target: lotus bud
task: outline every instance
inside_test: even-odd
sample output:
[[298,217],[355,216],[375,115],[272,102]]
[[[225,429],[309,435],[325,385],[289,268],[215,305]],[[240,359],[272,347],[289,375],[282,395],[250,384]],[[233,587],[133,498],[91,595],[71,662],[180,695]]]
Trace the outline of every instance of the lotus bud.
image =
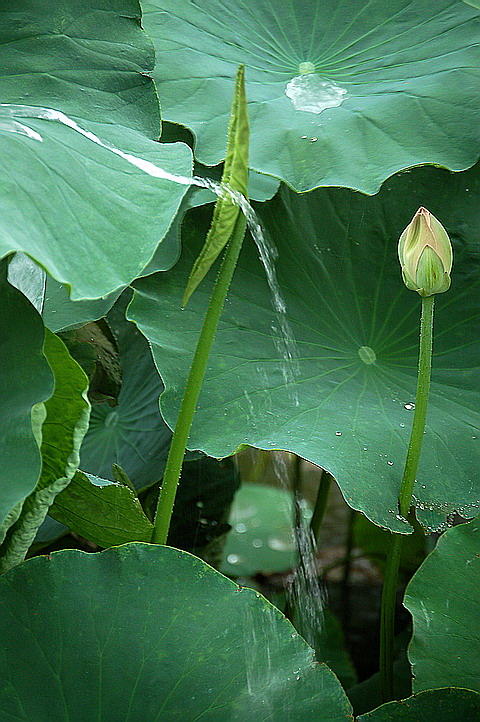
[[450,275],[453,259],[453,253],[451,243],[446,231],[439,221],[424,207],[420,207],[407,227],[401,235],[398,247],[398,253],[404,282],[408,289],[416,291],[423,297],[429,296],[447,291],[450,286]]

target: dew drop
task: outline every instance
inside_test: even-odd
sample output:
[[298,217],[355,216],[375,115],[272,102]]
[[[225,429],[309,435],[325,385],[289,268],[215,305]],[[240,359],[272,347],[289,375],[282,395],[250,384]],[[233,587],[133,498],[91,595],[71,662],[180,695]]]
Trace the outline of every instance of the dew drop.
[[233,565],[238,563],[240,560],[240,558],[235,554],[231,554],[227,556],[227,561],[228,563]]
[[243,523],[237,523],[235,527],[235,531],[239,533],[245,533],[247,530],[247,528],[245,524]]
[[260,539],[254,539],[252,543],[253,547],[256,548],[261,548],[263,545],[263,541]]
[[395,463],[391,461],[387,461],[387,463],[389,466],[393,466],[393,463]]
[[337,436],[341,436],[342,434],[342,432],[338,431],[336,431],[335,434]]
[[404,404],[404,408],[407,410],[414,410],[415,408],[415,403],[411,402]]

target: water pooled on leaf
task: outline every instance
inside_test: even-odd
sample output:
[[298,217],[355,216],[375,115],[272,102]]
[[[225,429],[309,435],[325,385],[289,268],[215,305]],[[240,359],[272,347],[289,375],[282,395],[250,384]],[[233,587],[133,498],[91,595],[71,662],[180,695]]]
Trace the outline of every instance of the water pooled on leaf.
[[323,79],[318,75],[314,73],[308,72],[295,77],[286,84],[285,93],[291,101],[293,106],[296,110],[318,114],[328,108],[332,108],[340,106],[345,98],[347,91],[333,81]]

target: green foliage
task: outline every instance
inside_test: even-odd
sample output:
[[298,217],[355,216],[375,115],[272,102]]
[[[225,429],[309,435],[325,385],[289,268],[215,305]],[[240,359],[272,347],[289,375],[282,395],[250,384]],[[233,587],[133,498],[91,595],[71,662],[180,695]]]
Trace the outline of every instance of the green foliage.
[[26,298],[6,281],[7,267],[5,261],[0,264],[0,318],[2,358],[0,405],[2,432],[0,436],[0,453],[2,461],[0,475],[0,520],[3,525],[1,542],[6,531],[18,517],[23,499],[35,489],[41,470],[41,454],[39,448],[41,441],[41,428],[45,415],[43,404],[53,393],[53,375],[43,354],[44,332],[40,316]]
[[480,635],[477,623],[480,603],[478,594],[480,574],[480,520],[478,517],[469,523],[456,526],[446,532],[410,582],[405,595],[405,605],[413,615],[414,625],[413,637],[409,649],[409,656],[413,670],[415,691],[426,690],[434,686],[448,686],[463,687],[480,692]]
[[[247,196],[248,174],[249,126],[245,91],[245,74],[244,67],[240,66],[236,77],[227,140],[227,148],[221,183],[223,187],[237,192],[244,196]],[[220,196],[216,202],[211,225],[203,247],[193,266],[182,301],[183,308],[192,294],[228,242],[233,233],[240,210],[239,206],[230,198]]]
[[116,481],[111,466],[115,462],[123,468],[139,491],[161,480],[172,434],[160,415],[157,398],[163,387],[152,359],[148,344],[143,336],[134,325],[124,320],[124,309],[127,301],[125,297],[107,317],[118,347],[122,372],[121,386],[116,406],[106,401],[93,406],[90,425],[81,450],[81,468],[95,476]]
[[366,722],[371,719],[377,722],[450,722],[455,719],[473,720],[480,715],[480,695],[470,690],[450,688],[429,690],[397,702],[393,702],[383,705],[372,712],[358,717],[358,722]]
[[153,526],[144,513],[134,493],[126,486],[77,471],[71,482],[56,498],[49,515],[73,531],[102,547],[108,547],[134,541],[150,542]]
[[317,722],[349,722],[351,709],[336,677],[323,665],[315,664],[312,651],[284,617],[255,591],[235,585],[195,557],[171,548],[133,543],[98,554],[65,551],[27,562],[0,579],[2,600],[0,670],[5,681],[0,691],[0,710],[4,720],[14,716],[35,721],[98,719],[103,722],[124,718],[137,722],[156,719],[207,720],[277,719],[281,722],[296,717]]
[[[242,486],[235,498],[230,517],[232,529],[227,541],[224,554],[224,562],[221,569],[227,575],[237,577],[250,576],[258,572],[270,573],[286,571],[295,566],[297,553],[295,544],[290,493],[285,490],[250,483]],[[305,507],[304,512],[305,522],[311,517],[311,512]]]
[[[354,546],[359,547],[383,572],[388,551],[391,535],[386,531],[370,522],[364,515],[357,514],[354,521],[353,536]],[[400,570],[407,579],[418,567],[425,557],[426,551],[426,539],[422,529],[417,522],[414,526],[414,533],[408,536],[403,540],[401,553]]]
[[[110,2],[65,0],[55,12],[44,0],[29,0],[27,7],[2,9],[0,24],[0,66],[11,69],[0,78],[0,151],[5,169],[0,181],[0,256],[20,249],[39,262],[56,280],[72,288],[72,298],[97,298],[128,284],[149,261],[157,245],[165,235],[186,188],[148,175],[125,160],[64,123],[73,118],[81,128],[99,137],[101,141],[171,171],[187,175],[191,174],[191,151],[183,144],[160,145],[154,142],[160,133],[159,107],[153,82],[146,71],[153,68],[154,53],[152,43],[139,26],[140,10],[136,0],[117,0]],[[67,121],[45,119],[44,107],[65,113]]]
[[[0,718],[29,721],[263,720],[351,722],[353,711],[332,669],[348,687],[356,678],[337,623],[327,609],[323,625],[307,630],[307,612],[321,603],[305,586],[290,613],[318,656],[280,613],[253,590],[239,587],[206,564],[219,565],[225,543],[223,572],[286,571],[298,556],[287,491],[249,485],[234,498],[240,479],[231,456],[245,446],[292,451],[333,474],[349,506],[361,512],[353,541],[374,559],[383,557],[388,530],[406,535],[402,565],[411,579],[404,600],[414,619],[408,658],[396,660],[395,700],[370,711],[381,700],[375,674],[350,691],[359,720],[473,720],[479,716],[478,517],[447,531],[417,571],[428,539],[401,518],[397,503],[412,418],[418,359],[418,297],[404,290],[397,258],[397,239],[421,205],[446,227],[455,249],[450,291],[436,300],[431,398],[414,494],[415,516],[425,530],[443,532],[458,511],[466,519],[478,514],[479,425],[478,418],[480,163],[478,137],[478,0],[391,0],[307,2],[149,0],[141,10],[138,0],[26,0],[0,8],[0,357],[0,607]],[[171,482],[163,470],[214,277],[210,267],[227,242],[226,259],[212,306],[219,317],[247,222],[230,197],[219,198],[211,220],[212,191],[189,187],[194,172],[261,202],[254,207],[264,232],[263,267],[252,239],[247,236],[219,324],[207,322],[191,377],[197,386],[186,398],[194,421],[177,446],[178,472],[188,447],[181,482],[166,546],[146,542],[166,540],[168,524],[152,525],[153,508]],[[100,554],[64,550],[68,545],[112,547]],[[230,126],[228,111],[237,66],[238,75]],[[22,562],[41,548],[59,553]],[[303,551],[296,575],[313,562]],[[185,288],[194,294],[185,310],[180,307]],[[226,541],[230,505],[233,532]]]
[[81,368],[69,354],[63,342],[51,332],[46,330],[44,349],[45,356],[53,373],[55,383],[52,395],[44,404],[45,416],[41,429],[41,444],[40,448],[42,467],[39,479],[33,492],[24,500],[20,515],[8,532],[1,553],[0,570],[5,571],[23,560],[56,496],[68,485],[78,467],[80,446],[88,426],[90,411],[90,405],[86,396],[88,380]]
[[[390,178],[377,196],[368,197],[343,189],[322,189],[299,197],[284,186],[272,201],[258,208],[260,219],[278,248],[277,274],[298,356],[290,363],[281,356],[290,352],[281,339],[281,322],[270,302],[268,285],[253,242],[246,241],[213,347],[188,446],[218,457],[233,453],[241,444],[290,450],[332,472],[349,504],[380,526],[405,533],[412,529],[397,517],[397,498],[411,425],[417,373],[419,298],[404,289],[397,259],[397,240],[421,202],[441,217],[455,245],[455,266],[451,292],[438,296],[431,396],[424,444],[415,490],[418,520],[427,527],[439,528],[454,509],[475,515],[480,496],[472,479],[477,478],[480,456],[478,425],[479,282],[480,274],[478,237],[480,164],[465,173],[453,174],[435,168],[419,168]],[[184,223],[184,254],[172,272],[135,281],[135,296],[127,313],[148,337],[166,388],[161,398],[162,412],[170,426],[174,423],[209,291],[207,278],[191,300],[186,313],[178,306],[192,261],[202,243],[208,220],[200,210],[187,216]],[[360,353],[367,347],[373,350],[373,357]]]
[[[451,0],[419,0],[413,3],[402,0],[371,0],[367,5],[351,0],[326,0],[313,4],[308,0],[277,4],[264,0],[245,0],[232,6],[224,0],[204,0],[200,4],[173,0],[149,0],[144,3],[144,26],[156,45],[158,58],[153,75],[160,89],[164,118],[184,124],[194,132],[196,157],[205,164],[215,164],[225,157],[226,110],[230,101],[230,81],[239,63],[245,64],[251,133],[250,162],[253,169],[278,177],[300,192],[324,185],[344,186],[375,194],[386,177],[403,168],[429,162],[456,170],[469,168],[478,158],[477,92],[479,67],[475,47],[479,32],[478,13],[465,4]],[[328,107],[329,98],[340,101],[339,107]]]

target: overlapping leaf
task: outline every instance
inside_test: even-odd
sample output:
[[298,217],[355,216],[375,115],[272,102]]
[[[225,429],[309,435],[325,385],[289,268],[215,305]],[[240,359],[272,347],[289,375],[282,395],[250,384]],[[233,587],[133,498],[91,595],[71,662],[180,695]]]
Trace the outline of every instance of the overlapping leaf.
[[367,722],[371,719],[375,722],[448,722],[459,719],[472,720],[480,715],[480,695],[470,690],[464,689],[445,689],[432,689],[399,701],[394,701],[383,705],[371,712],[358,717],[358,722]]
[[410,582],[405,595],[405,605],[413,615],[414,631],[409,650],[409,657],[413,667],[414,689],[420,691],[433,687],[448,686],[464,687],[480,692],[480,636],[477,622],[480,612],[480,520],[477,516],[471,523],[460,525],[446,532]]
[[136,721],[160,719],[203,720],[287,720],[296,719],[335,722],[352,722],[351,709],[338,681],[326,666],[314,662],[313,653],[288,622],[274,607],[252,590],[238,587],[195,557],[172,548],[141,544],[130,544],[98,554],[66,551],[30,560],[0,579],[0,597],[2,602],[0,668],[4,682],[0,691],[0,710],[3,717],[46,722],[56,719],[111,721],[115,718]]
[[301,192],[322,185],[346,186],[374,194],[387,177],[402,168],[428,162],[457,170],[470,167],[478,158],[478,88],[479,82],[478,11],[456,0],[399,0],[359,3],[354,0],[299,0],[289,3],[274,3],[269,0],[241,0],[233,4],[224,0],[205,0],[196,4],[185,0],[148,0],[144,5],[144,26],[155,42],[157,52],[155,74],[165,118],[188,126],[196,136],[195,156],[204,164],[215,164],[223,157],[231,79],[239,63],[245,64],[251,133],[250,162],[252,169],[278,177]]
[[0,154],[2,165],[0,185],[0,257],[14,250],[24,251],[46,268],[57,281],[72,287],[72,298],[97,298],[128,284],[148,262],[169,227],[186,187],[164,179],[164,173],[144,164],[146,160],[172,173],[191,174],[191,151],[183,144],[160,145],[154,141],[160,134],[159,110],[154,84],[147,72],[153,65],[153,45],[140,26],[140,8],[136,0],[89,0],[83,4],[68,0],[54,10],[43,0],[31,0],[20,7],[5,7],[0,14],[0,65],[4,70],[0,80]]
[[[188,444],[218,458],[232,453],[241,444],[290,450],[332,472],[349,503],[379,525],[404,532],[410,529],[397,515],[397,498],[408,441],[416,383],[420,305],[418,296],[403,286],[396,252],[398,237],[420,205],[428,207],[450,231],[456,252],[451,291],[438,297],[435,326],[433,383],[424,444],[415,492],[419,517],[426,526],[439,525],[454,508],[467,513],[479,504],[478,347],[480,314],[478,290],[480,272],[478,239],[480,166],[459,175],[425,167],[391,178],[376,197],[366,197],[344,189],[325,189],[299,197],[285,188],[270,202],[261,206],[261,219],[278,248],[277,275],[288,313],[284,319],[273,310],[268,286],[253,243],[245,243],[214,345]],[[128,312],[151,341],[156,361],[166,386],[161,402],[164,418],[173,426],[207,300],[208,285],[184,312],[178,309],[189,265],[203,239],[200,217],[186,217],[185,258],[169,273],[135,282],[137,293]],[[283,340],[280,332],[287,322],[297,346]]]
[[[21,292],[6,282],[6,266],[0,263],[0,316],[2,371],[0,375],[0,414],[2,427],[0,435],[0,456],[2,460],[0,472],[0,524],[4,523],[5,517],[12,512],[3,532],[19,517],[21,501],[33,490],[40,476],[41,460],[39,448],[41,423],[46,415],[41,411],[39,420],[35,412],[34,428],[32,431],[32,408],[39,412],[39,406],[51,396],[54,383],[52,373],[43,354],[44,328],[39,314]],[[34,431],[38,437],[36,441]]]
[[4,547],[0,568],[3,572],[23,560],[54,499],[69,483],[78,467],[80,446],[88,426],[90,407],[86,394],[88,386],[88,379],[80,367],[70,355],[62,341],[50,331],[46,330],[44,353],[54,374],[55,384],[53,394],[44,404],[46,414],[41,429],[41,474],[34,490],[23,502],[20,516],[9,532]]
[[122,384],[117,406],[111,406],[107,401],[93,406],[88,432],[83,440],[80,468],[96,476],[114,481],[112,463],[118,463],[132,480],[136,488],[141,489],[161,480],[171,439],[171,432],[159,413],[157,398],[163,387],[151,355],[147,341],[134,325],[127,322],[123,316],[123,298],[109,315],[109,321],[118,343],[122,370]]
[[143,512],[140,504],[133,493],[127,486],[102,479],[78,471],[66,489],[57,496],[49,514],[59,522],[65,524],[68,528],[102,547],[107,547],[133,541],[150,541],[153,527]]

